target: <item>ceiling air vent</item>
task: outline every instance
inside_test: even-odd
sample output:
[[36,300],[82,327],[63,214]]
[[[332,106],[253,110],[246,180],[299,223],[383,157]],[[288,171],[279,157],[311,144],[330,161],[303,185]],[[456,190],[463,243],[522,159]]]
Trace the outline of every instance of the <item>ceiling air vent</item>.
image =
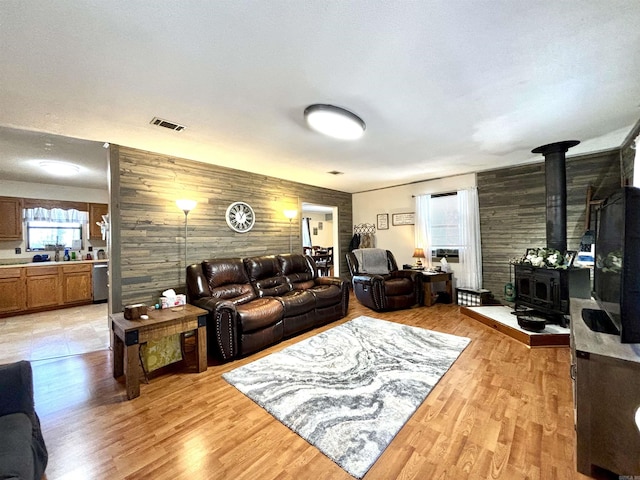
[[150,123],[154,125],[170,129],[178,132],[184,130],[186,127],[182,125],[162,119],[158,118],[159,117],[154,117],[151,121]]
[[340,171],[333,170],[333,171],[326,172],[332,175],[339,175],[344,174],[344,172],[340,172]]

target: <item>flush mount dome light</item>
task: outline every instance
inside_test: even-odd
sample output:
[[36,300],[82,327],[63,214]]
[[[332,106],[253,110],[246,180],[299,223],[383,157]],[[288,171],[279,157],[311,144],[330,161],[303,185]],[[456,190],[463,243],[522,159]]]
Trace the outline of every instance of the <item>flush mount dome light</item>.
[[305,119],[310,127],[316,131],[335,138],[347,140],[354,140],[359,138],[363,135],[366,128],[365,122],[355,114],[343,108],[325,104],[315,104],[307,107],[304,112]]
[[80,171],[80,166],[68,162],[48,160],[43,160],[38,163],[39,167],[51,175],[58,176],[66,176],[77,175]]

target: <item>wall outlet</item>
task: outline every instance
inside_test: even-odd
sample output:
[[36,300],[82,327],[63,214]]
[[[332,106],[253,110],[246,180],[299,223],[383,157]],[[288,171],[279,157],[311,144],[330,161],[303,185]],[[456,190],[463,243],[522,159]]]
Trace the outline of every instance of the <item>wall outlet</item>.
[[21,254],[21,247],[16,247],[15,250],[15,254]]
[[88,251],[91,252],[93,251],[93,247],[92,246],[88,246]]

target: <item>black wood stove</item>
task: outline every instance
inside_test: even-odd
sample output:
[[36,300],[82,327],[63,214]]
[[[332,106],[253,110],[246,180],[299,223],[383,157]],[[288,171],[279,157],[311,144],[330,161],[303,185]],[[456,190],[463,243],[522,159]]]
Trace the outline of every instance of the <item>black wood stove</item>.
[[[567,327],[569,310],[569,297],[574,293],[571,287],[576,283],[576,296],[583,296],[585,287],[590,295],[590,273],[588,269],[551,269],[520,264],[515,266],[516,296],[514,314],[518,315],[518,323],[524,329],[534,331],[543,331],[547,320]],[[553,248],[562,253],[567,251],[566,178],[566,153],[568,149],[578,144],[580,141],[573,140],[547,144],[531,151],[545,155],[546,219],[546,232],[547,248]]]
[[[518,317],[519,324],[523,329],[537,331],[542,330],[547,321],[558,324],[564,327],[568,326],[569,302],[569,297],[589,298],[591,289],[590,270],[585,268],[552,269],[523,264],[515,265],[515,283],[516,289],[515,312]],[[537,317],[536,313],[542,315]]]

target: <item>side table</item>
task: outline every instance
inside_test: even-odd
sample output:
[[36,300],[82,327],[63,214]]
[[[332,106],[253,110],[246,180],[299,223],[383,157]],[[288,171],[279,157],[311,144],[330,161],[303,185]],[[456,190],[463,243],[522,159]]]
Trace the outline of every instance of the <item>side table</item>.
[[198,307],[189,304],[161,310],[150,311],[148,319],[130,320],[125,319],[123,312],[110,315],[114,335],[113,368],[113,377],[117,378],[124,374],[126,378],[126,387],[128,400],[138,397],[140,393],[139,344],[152,340],[156,340],[169,335],[194,331],[197,345],[197,373],[207,371],[206,325],[207,311]]
[[425,306],[430,306],[434,304],[432,283],[443,282],[445,283],[445,290],[449,295],[450,300],[449,304],[453,302],[452,277],[452,273],[443,273],[445,272],[435,273],[423,272],[424,296],[424,300]]

